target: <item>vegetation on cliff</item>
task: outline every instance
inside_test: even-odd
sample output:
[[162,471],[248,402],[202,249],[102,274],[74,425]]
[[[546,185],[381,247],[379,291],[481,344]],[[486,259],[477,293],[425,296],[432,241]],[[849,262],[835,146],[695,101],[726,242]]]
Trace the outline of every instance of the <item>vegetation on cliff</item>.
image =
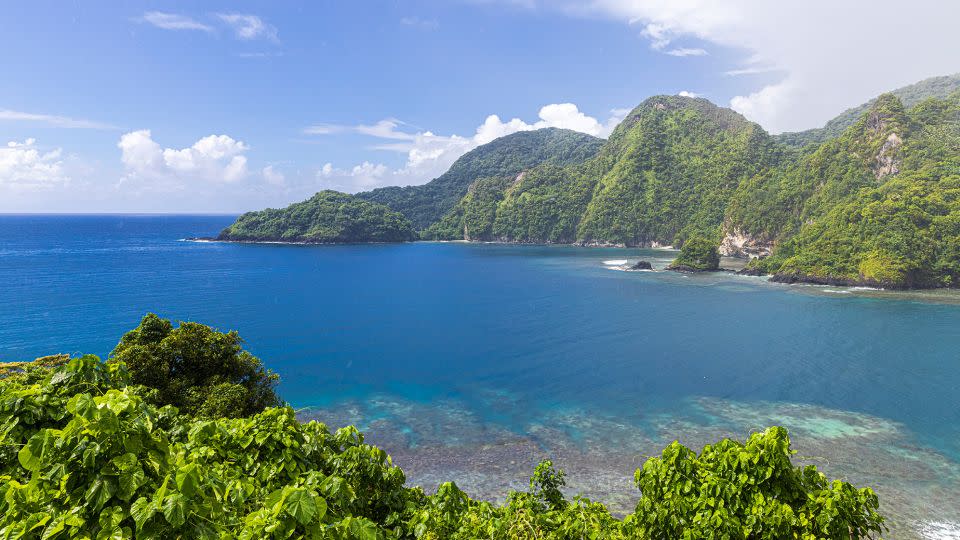
[[414,234],[409,221],[402,215],[382,205],[363,200],[348,194],[327,190],[319,192],[308,200],[293,204],[283,209],[270,209],[245,213],[219,234],[218,239],[233,241],[272,241],[316,243],[399,242],[414,240]]
[[[832,138],[839,137],[848,128],[857,122],[863,114],[872,108],[878,97],[858,106],[846,110],[836,117],[827,122],[824,127],[811,129],[799,132],[783,133],[775,137],[779,142],[799,148],[811,144],[820,144]],[[951,75],[931,77],[918,82],[889,92],[900,100],[905,107],[911,107],[929,98],[945,98],[952,94],[960,89],[960,73]]]
[[[443,483],[434,495],[405,485],[406,477],[383,450],[365,443],[363,435],[351,426],[332,432],[321,422],[299,423],[290,407],[271,407],[246,418],[201,418],[168,406],[159,407],[144,396],[171,386],[160,376],[161,388],[133,384],[129,367],[119,359],[106,363],[92,356],[43,359],[36,365],[4,366],[0,391],[0,537],[38,539],[228,538],[405,539],[517,539],[804,538],[861,539],[882,532],[884,526],[874,491],[837,480],[831,482],[813,467],[794,467],[787,431],[776,427],[751,435],[745,444],[725,439],[696,453],[675,442],[636,471],[635,482],[641,493],[635,512],[618,520],[600,503],[563,494],[564,473],[547,460],[535,469],[528,491],[510,493],[504,505],[472,500],[452,482]],[[209,359],[210,372],[223,372],[217,356],[195,351],[187,356]],[[149,318],[136,332],[148,331],[163,320]]]
[[711,240],[702,236],[693,236],[684,243],[679,254],[669,267],[670,270],[685,271],[715,271],[719,269],[720,257],[716,244]]
[[562,165],[582,162],[595,154],[603,142],[600,138],[566,129],[545,128],[537,130],[517,132],[497,139],[474,149],[457,159],[446,173],[423,185],[403,187],[387,187],[357,194],[359,198],[383,204],[401,213],[409,219],[417,231],[423,230],[439,220],[466,194],[471,183],[479,179],[494,176],[514,176],[527,169],[543,163]]
[[[959,287],[957,179],[960,175],[960,90],[960,75],[930,79],[882,96],[839,117],[801,149],[783,137],[773,137],[735,112],[701,99],[677,96],[653,96],[631,112],[605,142],[585,135],[554,129],[515,133],[466,153],[446,174],[423,186],[375,190],[357,197],[380,201],[406,214],[424,239],[642,246],[655,244],[683,246],[694,235],[724,246],[723,254],[771,255],[751,263],[751,271],[773,274],[778,280],[902,287]],[[287,210],[247,214],[221,236],[231,239],[321,238],[408,239],[414,234],[406,228],[393,234],[357,232],[350,228],[369,214],[327,213],[307,220],[282,217],[307,213]],[[379,205],[373,215],[402,219]],[[288,223],[308,221],[309,236]]]
[[[946,98],[928,98],[907,109],[895,94],[880,95],[839,136],[797,153],[737,114],[699,99],[657,95],[633,111],[615,131],[594,159],[564,167],[541,165],[512,178],[498,177],[478,181],[456,207],[430,230],[438,238],[525,242],[633,245],[664,244],[683,245],[692,235],[709,239],[716,247],[726,235],[748,242],[771,256],[751,263],[751,270],[775,275],[775,280],[868,285],[897,288],[959,286],[957,179],[960,175],[960,91]],[[952,87],[955,77],[918,85],[911,97]]]
[[947,287],[960,285],[960,109],[960,92],[946,99],[927,99],[906,112],[895,96],[883,95],[865,115],[840,138],[825,144],[793,170],[799,171],[795,176],[785,175],[777,186],[792,186],[801,196],[795,198],[797,204],[784,205],[781,216],[790,216],[780,222],[755,225],[780,242],[771,257],[753,263],[755,267],[783,281],[801,280],[825,283],[860,284],[895,288],[924,287]]

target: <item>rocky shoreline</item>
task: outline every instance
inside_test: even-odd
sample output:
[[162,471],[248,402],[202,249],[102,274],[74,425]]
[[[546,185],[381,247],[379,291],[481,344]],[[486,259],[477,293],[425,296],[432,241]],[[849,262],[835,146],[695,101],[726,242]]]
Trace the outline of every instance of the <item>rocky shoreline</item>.
[[[905,291],[928,290],[946,287],[928,287],[872,280],[819,276],[796,273],[766,273],[756,268],[748,267],[738,269],[722,268],[707,270],[684,265],[667,266],[665,270],[683,273],[697,274],[715,272],[726,272],[744,276],[767,277],[770,282],[784,284],[804,284],[843,287],[860,287],[887,290]],[[215,237],[189,237],[182,240],[193,242],[218,242],[248,244],[300,245],[305,246],[365,244],[385,244],[398,242],[318,242],[271,240],[243,240]],[[663,245],[653,242],[645,246],[628,246],[621,244],[581,243],[545,243],[502,241],[481,242],[477,241],[459,241],[466,243],[489,243],[513,245],[563,245],[588,248],[631,248],[672,250],[672,246]],[[653,270],[647,261],[640,261],[625,270],[641,271]]]

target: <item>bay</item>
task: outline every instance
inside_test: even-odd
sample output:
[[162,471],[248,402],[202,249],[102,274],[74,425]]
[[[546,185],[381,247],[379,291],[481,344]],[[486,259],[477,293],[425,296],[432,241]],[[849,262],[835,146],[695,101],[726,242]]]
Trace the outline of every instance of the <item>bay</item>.
[[106,357],[121,335],[148,312],[240,331],[249,349],[283,377],[279,392],[307,419],[317,418],[334,427],[353,422],[392,453],[414,483],[429,489],[450,478],[473,495],[501,499],[509,488],[522,488],[538,459],[549,456],[568,470],[569,487],[628,511],[637,494],[631,484],[632,470],[674,438],[695,449],[721,436],[744,437],[774,423],[790,428],[798,461],[814,463],[830,475],[877,488],[896,537],[940,537],[957,532],[960,522],[960,298],[954,290],[907,293],[770,284],[762,279],[725,274],[687,275],[665,272],[623,272],[604,262],[645,259],[662,269],[674,255],[671,251],[456,243],[418,243],[398,245],[296,246],[187,242],[184,238],[215,235],[233,216],[26,216],[0,215],[0,361],[25,360],[51,353],[92,353]]

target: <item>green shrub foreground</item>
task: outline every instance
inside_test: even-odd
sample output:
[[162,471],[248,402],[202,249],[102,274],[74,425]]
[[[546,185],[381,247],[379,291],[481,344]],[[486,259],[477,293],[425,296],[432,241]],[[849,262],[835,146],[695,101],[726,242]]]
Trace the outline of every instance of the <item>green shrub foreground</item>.
[[299,423],[291,407],[270,407],[247,418],[204,418],[181,413],[171,405],[159,407],[143,397],[150,391],[132,383],[127,365],[119,361],[104,363],[92,355],[0,370],[0,538],[54,539],[197,538],[221,539],[298,538],[347,539],[538,539],[867,538],[881,534],[883,526],[876,495],[868,488],[858,489],[843,481],[829,481],[813,467],[793,467],[787,431],[776,426],[750,436],[745,444],[725,439],[696,453],[675,442],[636,471],[635,480],[641,494],[635,513],[617,519],[601,503],[563,496],[564,474],[546,460],[535,469],[528,492],[511,492],[503,505],[471,499],[452,482],[442,484],[434,495],[406,486],[406,477],[383,450],[365,443],[363,435],[351,426],[331,432],[322,422]]

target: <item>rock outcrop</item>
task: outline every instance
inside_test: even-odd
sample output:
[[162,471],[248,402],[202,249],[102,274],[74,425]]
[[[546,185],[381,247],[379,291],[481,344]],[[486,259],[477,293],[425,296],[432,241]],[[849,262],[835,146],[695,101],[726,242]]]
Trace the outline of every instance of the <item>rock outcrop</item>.
[[761,237],[751,235],[737,228],[727,231],[718,249],[720,255],[730,257],[751,258],[766,257],[772,252],[773,246],[773,242]]

